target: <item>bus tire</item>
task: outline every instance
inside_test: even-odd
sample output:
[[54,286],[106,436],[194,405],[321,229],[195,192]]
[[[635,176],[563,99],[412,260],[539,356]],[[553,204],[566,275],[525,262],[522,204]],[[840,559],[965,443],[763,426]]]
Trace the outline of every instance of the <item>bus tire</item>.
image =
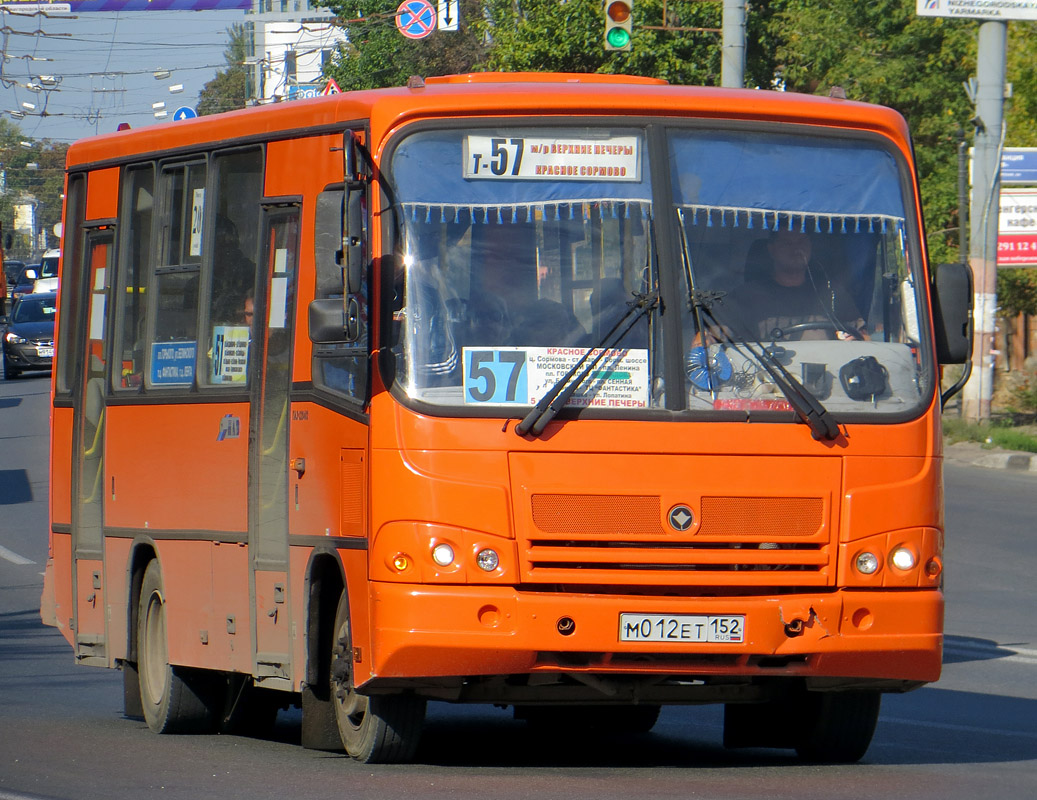
[[865,754],[871,742],[877,722],[881,701],[881,693],[873,690],[859,691],[812,693],[806,695],[802,718],[804,724],[796,751],[802,759],[818,763],[851,763],[859,761]]
[[137,624],[137,667],[143,716],[152,732],[168,734],[209,732],[214,726],[214,717],[211,707],[213,682],[203,673],[169,665],[164,596],[158,560],[152,560],[146,569],[142,581]]
[[353,685],[353,654],[347,593],[343,590],[336,609],[329,675],[331,700],[340,737],[347,754],[361,763],[403,763],[412,760],[420,738],[425,712],[425,699],[403,695],[362,695],[356,692]]

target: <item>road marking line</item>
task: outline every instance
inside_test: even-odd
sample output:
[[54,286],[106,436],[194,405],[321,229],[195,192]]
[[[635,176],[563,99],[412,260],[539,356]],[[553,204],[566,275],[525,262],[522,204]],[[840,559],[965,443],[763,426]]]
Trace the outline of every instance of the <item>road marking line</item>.
[[1031,664],[1037,662],[1037,650],[1010,646],[1006,645],[963,643],[954,642],[949,644],[945,642],[944,653],[984,657],[994,660]]
[[1037,650],[1017,647],[1010,645],[1002,645],[994,643],[988,644],[984,644],[965,642],[945,642],[945,649],[953,651],[958,650],[989,653],[995,655],[1000,651],[1008,651],[1016,655],[1037,658]]
[[0,557],[17,565],[28,565],[36,563],[32,560],[24,557],[0,545]]

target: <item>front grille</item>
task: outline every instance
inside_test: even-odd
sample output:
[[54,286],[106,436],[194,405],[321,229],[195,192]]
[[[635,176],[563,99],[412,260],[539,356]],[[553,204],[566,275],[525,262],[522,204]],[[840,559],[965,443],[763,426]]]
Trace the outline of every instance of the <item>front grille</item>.
[[689,586],[818,586],[830,584],[834,573],[834,547],[828,540],[824,498],[742,497],[702,497],[694,525],[686,532],[673,531],[666,523],[661,498],[652,496],[535,495],[531,498],[532,518],[536,531],[530,531],[524,542],[524,576],[526,583],[549,584]]
[[660,497],[623,495],[617,496],[558,494],[535,494],[531,499],[533,521],[538,529],[546,533],[569,534],[602,534],[613,533],[619,530],[628,533],[661,534],[665,532],[661,526]]

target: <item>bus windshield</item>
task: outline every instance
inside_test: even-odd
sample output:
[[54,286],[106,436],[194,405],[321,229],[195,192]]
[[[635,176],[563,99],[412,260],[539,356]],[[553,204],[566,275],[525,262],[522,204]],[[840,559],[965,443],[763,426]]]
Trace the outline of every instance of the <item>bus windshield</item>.
[[[638,299],[662,286],[677,287],[677,296],[663,298],[660,314],[646,314],[596,367],[568,404],[614,415],[660,408],[697,413],[790,411],[787,382],[774,376],[775,367],[799,382],[841,420],[918,414],[931,393],[935,378],[923,334],[917,233],[907,222],[903,192],[909,184],[895,155],[871,139],[750,131],[674,127],[667,134],[668,185],[652,185],[646,131],[628,128],[514,128],[431,131],[410,134],[394,149],[391,160],[399,226],[394,316],[398,383],[408,397],[421,403],[506,416],[537,402],[588,349],[602,346],[602,338]],[[660,315],[680,314],[680,341],[665,341]],[[658,236],[672,236],[673,263],[657,263]],[[682,360],[678,369],[665,370],[663,356]],[[670,215],[663,230],[656,224],[662,212]],[[667,402],[676,374],[682,383]]]

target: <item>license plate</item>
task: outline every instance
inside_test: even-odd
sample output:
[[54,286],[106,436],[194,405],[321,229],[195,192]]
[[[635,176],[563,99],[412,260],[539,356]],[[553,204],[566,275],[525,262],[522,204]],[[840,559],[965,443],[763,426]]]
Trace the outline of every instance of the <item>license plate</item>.
[[625,642],[667,642],[740,643],[745,641],[745,619],[743,615],[666,615],[621,613],[619,639]]
[[37,347],[37,353],[38,357],[53,357],[54,353],[54,347]]

